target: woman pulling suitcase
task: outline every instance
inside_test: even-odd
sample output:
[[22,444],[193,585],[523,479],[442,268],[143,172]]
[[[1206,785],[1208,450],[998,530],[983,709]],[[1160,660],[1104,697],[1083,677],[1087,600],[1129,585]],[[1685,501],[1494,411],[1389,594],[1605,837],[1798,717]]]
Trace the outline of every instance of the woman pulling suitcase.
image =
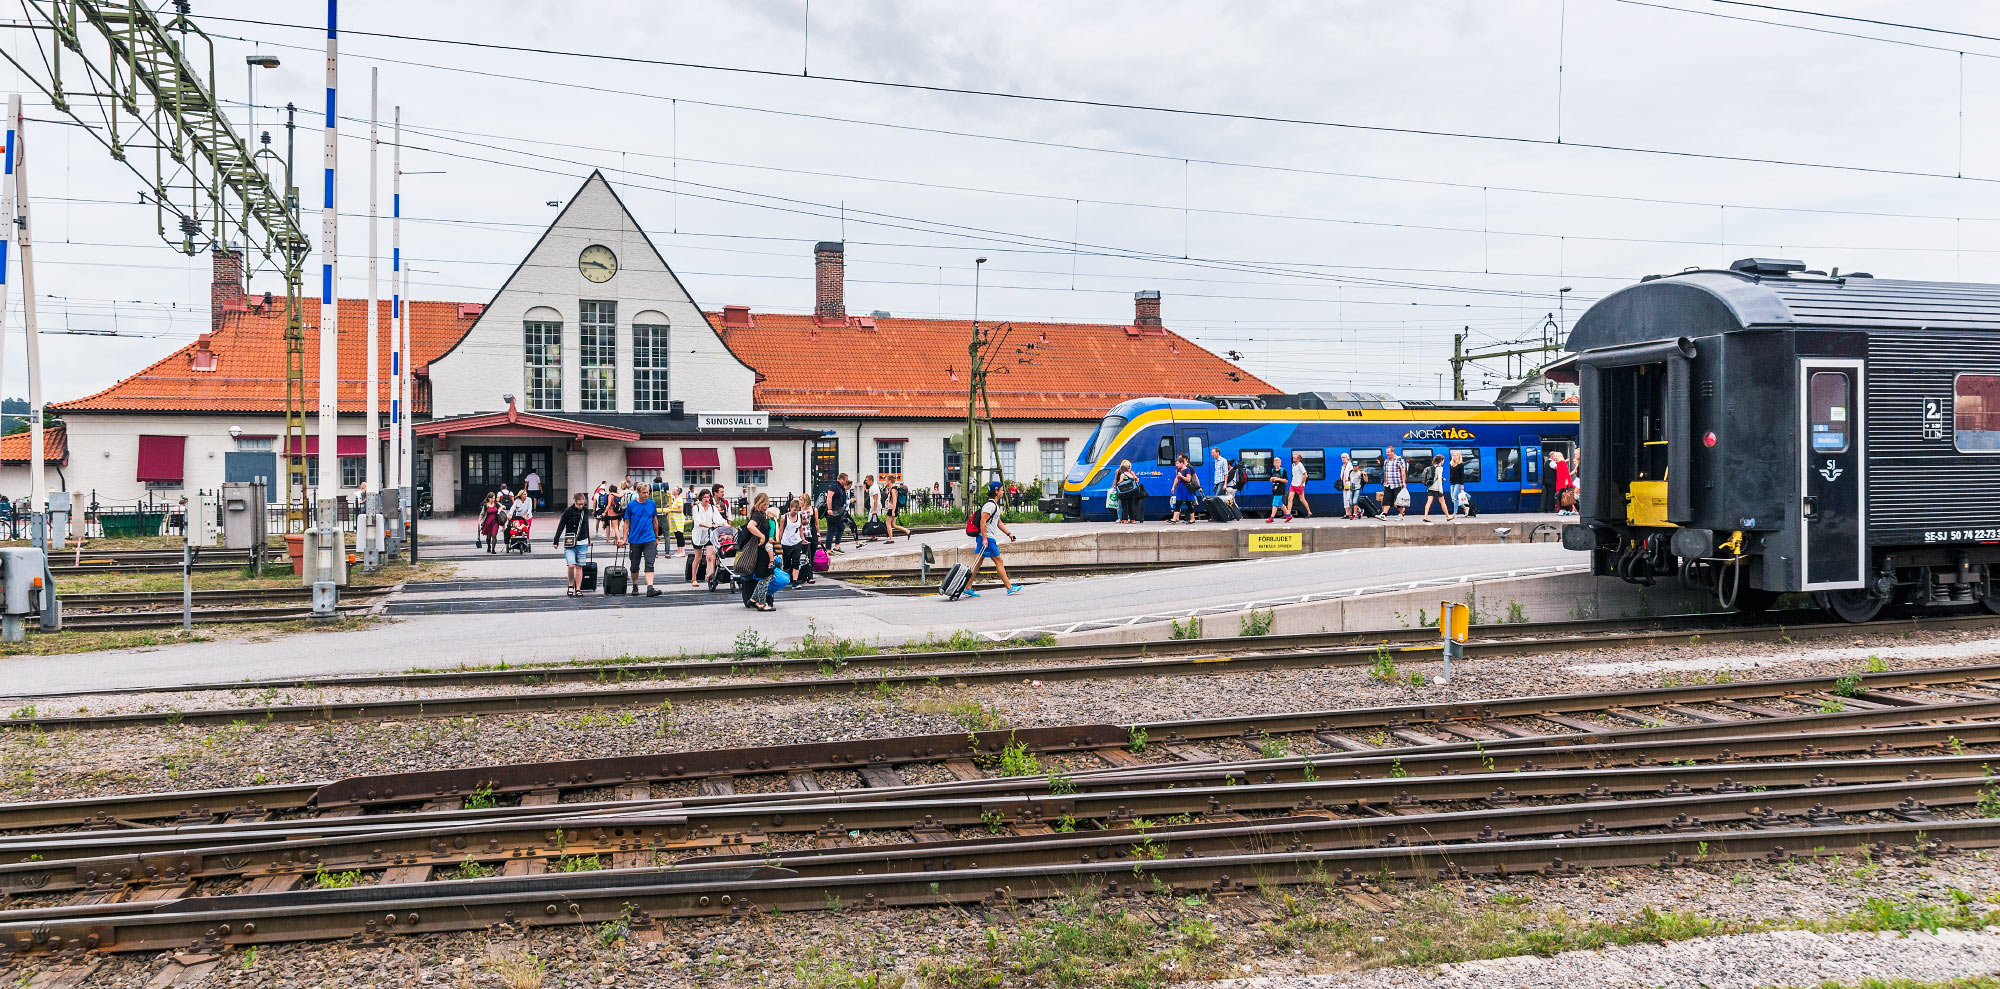
[[585,567],[590,551],[589,533],[590,519],[587,495],[581,491],[572,495],[571,505],[565,509],[557,524],[552,543],[563,549],[568,576],[567,596],[578,597],[587,590],[584,580]]

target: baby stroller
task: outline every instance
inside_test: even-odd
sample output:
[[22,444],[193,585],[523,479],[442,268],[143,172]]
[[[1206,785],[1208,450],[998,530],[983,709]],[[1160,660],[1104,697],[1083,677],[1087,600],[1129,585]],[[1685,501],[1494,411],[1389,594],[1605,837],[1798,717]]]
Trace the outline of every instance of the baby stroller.
[[714,538],[717,551],[717,562],[707,576],[707,589],[712,592],[722,587],[733,587],[739,578],[734,568],[736,532],[733,528],[724,527],[714,530]]
[[531,537],[531,519],[523,517],[514,517],[508,521],[506,528],[506,552],[528,554],[532,553]]

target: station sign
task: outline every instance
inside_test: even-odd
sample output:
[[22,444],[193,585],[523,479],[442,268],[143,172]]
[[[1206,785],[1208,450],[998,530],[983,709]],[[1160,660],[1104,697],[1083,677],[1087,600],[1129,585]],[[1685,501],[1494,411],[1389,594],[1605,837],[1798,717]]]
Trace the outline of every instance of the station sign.
[[760,412],[720,412],[698,414],[698,428],[705,430],[714,429],[768,429],[770,424],[769,414]]

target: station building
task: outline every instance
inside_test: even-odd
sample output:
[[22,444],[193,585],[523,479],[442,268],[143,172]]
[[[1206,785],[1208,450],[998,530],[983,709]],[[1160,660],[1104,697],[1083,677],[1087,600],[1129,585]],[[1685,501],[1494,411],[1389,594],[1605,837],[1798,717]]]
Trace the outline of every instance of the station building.
[[[536,473],[550,502],[608,479],[725,484],[731,493],[814,491],[840,473],[897,475],[914,489],[957,478],[967,399],[969,321],[851,314],[846,310],[843,244],[823,242],[813,252],[815,295],[811,313],[758,313],[740,305],[700,308],[604,177],[592,174],[488,302],[410,302],[417,477],[440,512],[469,508],[496,486]],[[278,477],[283,429],[285,353],[282,301],[243,293],[239,259],[216,254],[210,333],[102,392],[50,406],[65,422],[63,470],[49,481],[106,506],[171,499],[251,476]],[[1106,409],[1131,397],[1264,393],[1277,389],[1166,328],[1158,292],[1141,291],[1128,324],[1010,322],[982,357],[992,367],[987,390],[1001,470],[1022,482],[1061,476]],[[365,459],[366,301],[340,301],[340,495],[355,495]],[[305,361],[307,409],[317,404],[316,306],[308,306]],[[0,444],[0,490],[25,494],[25,445],[16,464]],[[389,302],[378,309],[383,375],[387,376]],[[316,438],[307,436],[307,466],[316,474]]]

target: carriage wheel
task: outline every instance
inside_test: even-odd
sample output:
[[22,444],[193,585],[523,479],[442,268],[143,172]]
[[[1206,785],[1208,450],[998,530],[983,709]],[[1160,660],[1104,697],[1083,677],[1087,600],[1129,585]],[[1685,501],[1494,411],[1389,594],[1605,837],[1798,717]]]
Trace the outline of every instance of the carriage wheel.
[[1818,601],[1823,608],[1840,620],[1851,623],[1862,623],[1872,620],[1882,609],[1887,602],[1887,598],[1872,596],[1862,589],[1835,590],[1817,594]]

